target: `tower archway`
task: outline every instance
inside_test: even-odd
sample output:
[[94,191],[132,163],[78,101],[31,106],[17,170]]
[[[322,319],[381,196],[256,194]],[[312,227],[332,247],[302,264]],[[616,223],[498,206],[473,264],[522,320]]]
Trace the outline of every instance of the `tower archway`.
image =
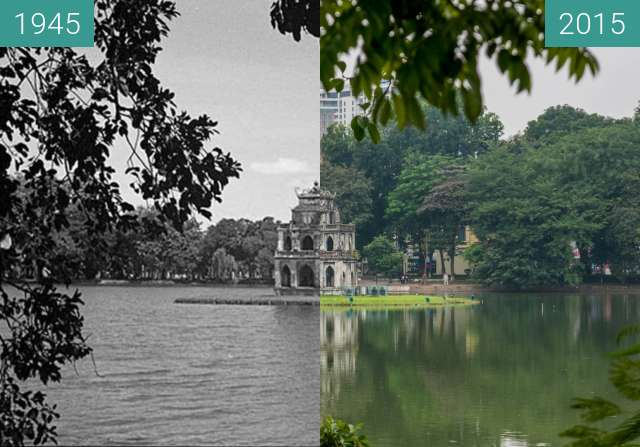
[[335,285],[335,274],[334,269],[330,266],[329,265],[326,269],[325,278],[325,287],[334,287]]
[[305,264],[300,268],[299,277],[299,286],[304,287],[314,287],[314,274],[313,270],[309,265]]
[[291,272],[288,266],[284,265],[282,268],[281,273],[281,286],[284,287],[291,287]]

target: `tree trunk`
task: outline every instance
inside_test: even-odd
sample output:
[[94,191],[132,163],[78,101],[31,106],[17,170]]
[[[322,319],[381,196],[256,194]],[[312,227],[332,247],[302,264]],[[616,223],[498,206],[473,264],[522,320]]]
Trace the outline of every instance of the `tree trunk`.
[[430,277],[431,269],[427,270],[427,262],[430,261],[429,250],[429,242],[428,233],[425,232],[425,237],[424,264],[423,283],[424,285],[424,280],[429,277]]
[[455,265],[455,253],[456,249],[455,238],[453,242],[450,246],[450,251],[449,255],[450,261],[450,275],[451,279],[454,279],[455,273],[454,269]]
[[437,250],[439,251],[441,264],[442,272],[443,276],[446,272],[446,268],[444,256],[444,249],[440,248]]

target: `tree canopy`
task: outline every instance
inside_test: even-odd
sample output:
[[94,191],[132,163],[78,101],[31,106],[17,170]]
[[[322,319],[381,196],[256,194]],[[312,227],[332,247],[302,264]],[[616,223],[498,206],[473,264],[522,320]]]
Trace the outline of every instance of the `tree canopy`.
[[[473,125],[463,116],[445,115],[433,106],[423,105],[425,115],[430,117],[431,126],[424,132],[412,128],[398,129],[390,124],[382,129],[382,140],[376,145],[369,139],[357,142],[349,130],[342,126],[331,125],[321,141],[322,163],[321,179],[324,186],[338,194],[337,202],[341,209],[354,210],[367,208],[369,213],[347,214],[358,223],[358,247],[366,245],[378,234],[399,230],[415,233],[416,225],[425,220],[417,211],[435,181],[444,179],[436,173],[448,164],[463,164],[467,160],[484,153],[500,141],[503,131],[503,125],[495,114],[485,111]],[[343,172],[349,172],[354,182],[336,182]],[[353,188],[358,188],[358,194],[353,194]]]
[[[460,229],[468,224],[479,239],[463,254],[472,266],[475,278],[489,285],[524,288],[567,284],[596,279],[609,269],[618,280],[636,280],[640,275],[640,231],[639,198],[640,128],[637,117],[613,119],[566,105],[549,108],[529,123],[522,132],[508,139],[502,139],[502,126],[498,118],[486,111],[473,125],[463,117],[446,116],[432,106],[424,106],[425,116],[433,115],[432,124],[425,133],[412,128],[398,129],[391,125],[383,128],[380,142],[374,145],[369,138],[358,142],[345,127],[332,126],[322,140],[323,180],[346,168],[357,182],[333,183],[340,207],[356,209],[359,199],[371,204],[370,217],[362,213],[358,225],[358,244],[361,249],[379,235],[396,236],[401,248],[408,239],[415,249],[418,242],[425,248],[425,259],[434,251],[446,251],[451,261],[458,255]],[[370,195],[362,188],[357,196],[348,193],[357,183],[370,184]]]
[[[594,266],[610,265],[614,274],[621,278],[637,275],[640,264],[640,229],[636,206],[640,183],[637,175],[640,161],[640,129],[629,120],[619,120],[603,127],[602,118],[594,121],[595,125],[560,136],[513,150],[510,143],[481,158],[471,168],[469,191],[472,225],[481,242],[472,257],[476,262],[477,274],[490,284],[507,284],[523,286],[571,283],[579,279],[575,276],[591,273]],[[576,243],[581,255],[579,260],[573,258],[570,245]],[[567,120],[567,126],[573,126],[573,122]]]
[[401,273],[402,267],[403,255],[396,247],[393,241],[384,235],[378,235],[367,245],[363,248],[363,255],[367,258],[369,272],[378,273],[391,277],[396,277]]

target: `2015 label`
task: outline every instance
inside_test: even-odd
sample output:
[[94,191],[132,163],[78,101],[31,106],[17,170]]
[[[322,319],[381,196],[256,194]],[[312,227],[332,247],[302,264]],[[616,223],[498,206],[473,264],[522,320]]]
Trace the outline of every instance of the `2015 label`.
[[624,13],[617,12],[613,13],[605,19],[605,14],[601,12],[593,15],[583,12],[576,15],[575,19],[573,14],[569,12],[565,12],[560,15],[559,19],[563,26],[560,32],[563,35],[572,35],[576,34],[586,35],[592,32],[592,29],[601,35],[610,32],[616,35],[624,34],[626,27],[624,20]]
[[544,16],[545,34],[545,46],[549,48],[584,47],[635,47],[640,46],[640,1],[636,0],[545,0]]

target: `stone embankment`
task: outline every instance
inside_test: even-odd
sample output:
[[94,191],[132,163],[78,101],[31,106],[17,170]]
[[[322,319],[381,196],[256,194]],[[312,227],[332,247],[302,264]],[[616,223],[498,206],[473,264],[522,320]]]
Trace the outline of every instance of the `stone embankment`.
[[457,283],[453,282],[446,286],[441,283],[431,283],[421,284],[411,284],[409,287],[409,294],[431,295],[440,296],[444,295],[465,296],[478,296],[489,293],[570,293],[593,294],[611,293],[616,294],[640,294],[640,285],[594,284],[584,284],[577,286],[551,287],[541,287],[524,290],[520,289],[491,287],[487,287],[477,283],[463,282]]

